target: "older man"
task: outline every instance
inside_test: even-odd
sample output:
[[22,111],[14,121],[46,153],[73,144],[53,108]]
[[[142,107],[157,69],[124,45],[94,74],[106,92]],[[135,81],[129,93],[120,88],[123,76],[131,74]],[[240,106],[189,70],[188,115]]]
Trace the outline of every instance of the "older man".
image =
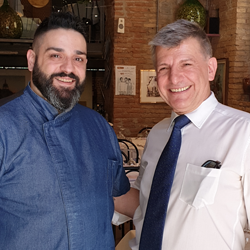
[[[149,135],[141,162],[140,174],[138,178],[130,192],[117,200],[117,211],[133,217],[136,228],[136,238],[130,242],[131,249],[150,250],[226,250],[230,249],[241,250],[245,247],[244,228],[248,227],[250,204],[250,114],[225,106],[218,102],[210,89],[209,81],[213,81],[217,67],[216,59],[212,56],[212,49],[206,34],[197,24],[182,20],[178,20],[160,30],[151,42],[159,92],[164,101],[171,106],[173,110],[170,118],[165,119],[154,126]],[[171,133],[176,134],[175,125],[182,118],[186,119],[184,128],[179,127],[180,141],[173,145]],[[164,149],[165,145],[171,149],[169,150]],[[169,155],[163,161],[164,155]],[[127,202],[132,198],[134,202]],[[126,204],[133,204],[127,208]],[[140,203],[138,207],[138,194]]]

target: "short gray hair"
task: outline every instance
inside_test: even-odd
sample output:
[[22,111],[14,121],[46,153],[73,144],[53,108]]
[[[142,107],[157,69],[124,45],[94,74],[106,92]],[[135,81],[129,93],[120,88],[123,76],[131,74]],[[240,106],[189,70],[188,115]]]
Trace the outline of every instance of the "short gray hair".
[[160,30],[149,44],[150,46],[151,44],[151,49],[154,66],[156,66],[155,57],[155,51],[157,46],[168,48],[173,48],[178,46],[182,43],[181,42],[189,38],[196,38],[199,43],[201,47],[202,52],[204,52],[204,56],[209,58],[212,57],[212,48],[209,40],[205,32],[197,23],[188,21],[183,19],[179,19],[173,23],[167,25]]

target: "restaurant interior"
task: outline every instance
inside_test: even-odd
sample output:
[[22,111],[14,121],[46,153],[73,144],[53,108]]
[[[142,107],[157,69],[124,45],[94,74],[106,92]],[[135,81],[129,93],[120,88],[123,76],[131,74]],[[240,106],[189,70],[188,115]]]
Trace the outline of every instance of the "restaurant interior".
[[[200,5],[203,9],[205,14],[197,17],[204,20],[203,27],[209,37],[213,50],[213,55],[218,61],[218,69],[214,81],[210,83],[211,87],[219,101],[224,104],[250,113],[250,0],[142,0],[138,1],[126,0],[84,0],[80,1],[68,0],[0,0],[0,98],[17,92],[26,86],[30,78],[30,73],[27,68],[26,52],[31,46],[34,32],[39,23],[52,12],[65,11],[70,11],[81,18],[86,24],[86,34],[88,59],[85,90],[80,99],[79,103],[97,111],[112,125],[117,135],[123,156],[126,169],[132,182],[136,177],[140,160],[148,133],[155,124],[164,118],[170,116],[171,110],[169,106],[163,102],[157,90],[154,67],[151,58],[151,52],[148,44],[155,34],[164,26],[178,19],[190,2]],[[22,24],[18,34],[10,35],[4,32],[4,24],[7,19],[10,23],[12,19],[3,7],[7,4],[21,20]],[[116,244],[134,225],[129,221],[114,229]],[[131,166],[136,170],[131,172]]]

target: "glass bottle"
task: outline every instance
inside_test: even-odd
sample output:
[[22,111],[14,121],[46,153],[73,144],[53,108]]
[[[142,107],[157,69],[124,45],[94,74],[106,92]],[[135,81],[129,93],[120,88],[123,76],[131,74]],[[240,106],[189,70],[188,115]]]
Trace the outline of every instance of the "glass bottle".
[[3,38],[12,38],[16,39],[21,37],[23,29],[22,21],[20,16],[9,6],[8,0],[4,0],[4,2],[2,6],[0,8],[0,37]]
[[179,8],[177,11],[177,19],[185,19],[187,20],[196,22],[204,29],[206,25],[206,10],[198,0],[186,0]]

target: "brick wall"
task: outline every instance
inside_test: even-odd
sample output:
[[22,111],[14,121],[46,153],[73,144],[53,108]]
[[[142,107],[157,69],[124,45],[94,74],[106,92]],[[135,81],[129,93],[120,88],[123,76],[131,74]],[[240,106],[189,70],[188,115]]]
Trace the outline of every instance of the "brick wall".
[[[157,1],[110,0],[106,0],[109,23],[107,29],[112,38],[112,57],[109,64],[112,69],[112,75],[110,81],[110,86],[107,92],[112,93],[109,98],[112,102],[108,104],[109,117],[114,124],[114,129],[118,132],[118,126],[122,125],[125,129],[124,134],[128,136],[135,136],[140,129],[145,125],[152,126],[165,117],[170,116],[170,108],[165,104],[160,103],[154,104],[144,104],[140,103],[140,69],[153,69],[151,58],[150,49],[148,43],[159,29],[169,23],[175,21],[175,13],[180,4],[185,0],[159,0],[157,5]],[[210,38],[212,44],[215,57],[219,59],[224,58],[228,58],[229,65],[228,84],[228,94],[227,103],[229,106],[250,112],[250,101],[249,96],[243,93],[242,79],[250,75],[250,31],[249,27],[250,19],[250,0],[199,0],[207,10],[215,9],[219,9],[220,25],[220,37]],[[123,96],[115,95],[115,65],[127,65],[136,66],[136,96]],[[125,18],[125,34],[120,34],[116,33],[118,17]]]
[[214,51],[214,56],[217,58],[228,58],[229,65],[228,84],[227,94],[228,92],[227,105],[235,108],[250,112],[250,102],[249,96],[244,94],[242,82],[243,78],[249,76],[250,72],[250,65],[249,61],[250,51],[250,33],[249,29],[250,19],[250,0],[244,0],[218,1],[212,0],[212,3],[215,8],[219,8],[220,24],[220,37],[212,40],[212,43]]
[[[112,118],[111,122],[113,122],[115,131],[118,132],[118,126],[123,126],[125,129],[124,134],[127,136],[136,136],[140,129],[146,125],[148,126],[152,126],[164,118],[170,115],[170,108],[164,103],[158,103],[154,104],[148,103],[140,103],[140,69],[153,69],[150,51],[148,44],[156,32],[156,14],[157,10],[156,1],[144,1],[122,0],[116,0],[114,1],[107,1],[108,4],[112,3],[114,9],[113,38],[112,36],[113,50],[113,60],[110,64],[113,70],[112,75],[111,84],[114,97],[112,115],[108,115]],[[115,65],[136,66],[136,96],[122,95],[115,95]],[[125,34],[116,33],[118,18],[125,18]]]

